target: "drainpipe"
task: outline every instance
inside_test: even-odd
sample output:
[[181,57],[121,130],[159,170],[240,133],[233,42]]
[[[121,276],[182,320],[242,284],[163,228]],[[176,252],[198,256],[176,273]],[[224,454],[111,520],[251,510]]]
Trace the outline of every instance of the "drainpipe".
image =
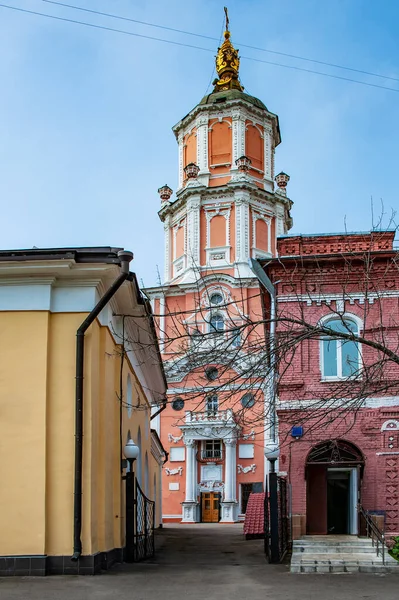
[[157,416],[164,411],[167,407],[167,399],[165,399],[164,398],[163,403],[160,409],[156,411],[152,416],[151,414],[150,421],[151,421]]
[[81,533],[82,525],[82,475],[83,441],[83,390],[84,368],[84,339],[85,333],[89,327],[128,277],[129,275],[129,263],[133,258],[133,254],[128,251],[122,250],[117,253],[120,260],[121,274],[102,297],[97,304],[81,324],[76,333],[76,377],[75,400],[75,457],[74,480],[74,543],[72,560],[77,561],[81,555],[82,551]]
[[269,393],[270,395],[270,412],[271,416],[270,427],[270,438],[272,442],[276,442],[276,379],[277,375],[276,368],[273,362],[274,361],[276,328],[276,293],[274,285],[266,274],[257,260],[249,258],[248,262],[251,269],[254,273],[259,281],[269,294],[271,303],[270,308],[269,354],[271,359],[271,363],[273,367],[272,375],[270,379]]

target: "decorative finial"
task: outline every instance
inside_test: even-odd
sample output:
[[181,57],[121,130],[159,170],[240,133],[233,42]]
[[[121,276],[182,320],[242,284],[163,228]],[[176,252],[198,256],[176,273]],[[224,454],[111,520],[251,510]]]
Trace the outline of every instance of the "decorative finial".
[[196,179],[198,176],[200,169],[195,163],[192,162],[188,164],[187,165],[184,169],[185,174],[187,179]]
[[226,7],[224,7],[225,16],[226,20],[226,28],[225,26],[226,31],[229,31],[229,25],[228,8]]
[[247,156],[243,155],[235,161],[237,167],[240,172],[246,173],[249,169],[252,163],[252,162]]
[[225,39],[222,45],[218,50],[216,58],[216,69],[219,79],[215,79],[214,83],[214,92],[235,89],[243,91],[244,87],[240,84],[238,74],[240,60],[238,54],[238,50],[234,48],[230,40],[229,20],[227,7],[224,7],[226,22],[224,36]]
[[283,172],[281,172],[275,176],[275,180],[279,189],[278,192],[284,195],[288,194],[287,193],[286,188],[288,183],[290,179],[290,176]]
[[169,202],[170,198],[171,198],[173,191],[170,187],[165,184],[165,185],[159,188],[158,190],[161,200],[162,203]]

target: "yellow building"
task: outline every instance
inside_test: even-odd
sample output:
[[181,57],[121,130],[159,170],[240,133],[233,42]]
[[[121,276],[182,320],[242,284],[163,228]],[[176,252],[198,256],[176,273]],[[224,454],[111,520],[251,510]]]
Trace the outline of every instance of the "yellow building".
[[43,575],[47,573],[94,573],[122,559],[125,542],[125,494],[123,448],[130,434],[141,451],[134,468],[145,495],[155,502],[155,527],[161,523],[161,471],[165,456],[157,434],[151,428],[158,418],[150,420],[165,400],[166,386],[149,303],[142,296],[134,273],[128,273],[132,254],[113,247],[64,249],[0,251],[0,331],[1,349],[0,372],[0,575]]

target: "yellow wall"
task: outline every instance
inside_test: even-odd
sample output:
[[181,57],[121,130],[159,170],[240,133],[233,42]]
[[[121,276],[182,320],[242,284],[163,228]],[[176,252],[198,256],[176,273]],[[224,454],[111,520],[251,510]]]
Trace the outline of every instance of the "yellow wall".
[[[51,555],[72,555],[73,525],[75,396],[75,356],[76,330],[86,315],[74,313],[19,312],[15,313],[0,313],[0,334],[3,351],[0,363],[0,440],[1,458],[0,519],[0,555],[46,554]],[[124,491],[121,469],[119,381],[120,377],[120,347],[115,344],[108,329],[95,322],[85,336],[83,472],[83,524],[82,533],[83,555],[123,547],[125,526]],[[126,441],[128,428],[136,443],[140,426],[142,438],[141,457],[144,489],[145,455],[147,451],[149,462],[149,498],[154,496],[154,472],[159,477],[159,466],[151,455],[150,410],[143,391],[129,361],[125,358],[122,377],[125,404],[127,377],[130,372],[133,391],[133,406],[140,399],[129,420],[126,406],[122,406],[122,447]],[[160,497],[160,481],[157,480],[157,490]]]
[[49,325],[49,314],[44,312],[30,313],[17,313],[1,312],[0,317],[1,358],[0,363],[0,521],[0,554],[45,554],[45,524],[46,502],[45,492],[46,474],[46,404],[47,356]]

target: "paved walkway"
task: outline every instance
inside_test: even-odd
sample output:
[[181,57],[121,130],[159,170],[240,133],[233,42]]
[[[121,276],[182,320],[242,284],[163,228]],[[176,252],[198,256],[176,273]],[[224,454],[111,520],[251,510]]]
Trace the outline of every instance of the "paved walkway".
[[134,565],[121,565],[102,575],[94,576],[53,576],[45,578],[0,578],[0,600],[56,600],[175,600],[182,597],[186,600],[292,600],[299,598],[310,600],[373,600],[381,596],[386,600],[398,600],[399,577],[395,575],[346,574],[340,575],[299,575],[289,574],[288,565],[268,565],[264,557],[262,540],[244,541],[242,534],[242,525],[212,525],[200,524],[192,526],[179,525],[167,526],[157,535],[157,555],[153,561]]

